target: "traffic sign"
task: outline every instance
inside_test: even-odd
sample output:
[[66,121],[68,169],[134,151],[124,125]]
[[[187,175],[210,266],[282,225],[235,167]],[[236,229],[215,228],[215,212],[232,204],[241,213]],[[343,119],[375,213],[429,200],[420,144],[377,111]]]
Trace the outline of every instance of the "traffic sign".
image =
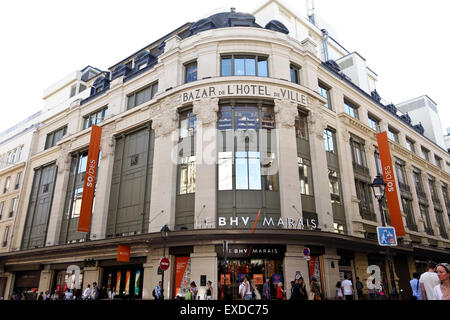
[[305,247],[303,251],[304,256],[309,256],[310,254],[310,249],[307,247]]
[[170,263],[168,258],[164,257],[160,260],[160,266],[162,270],[166,271],[169,267]]
[[377,227],[378,243],[381,246],[397,246],[397,239],[395,229],[394,227]]

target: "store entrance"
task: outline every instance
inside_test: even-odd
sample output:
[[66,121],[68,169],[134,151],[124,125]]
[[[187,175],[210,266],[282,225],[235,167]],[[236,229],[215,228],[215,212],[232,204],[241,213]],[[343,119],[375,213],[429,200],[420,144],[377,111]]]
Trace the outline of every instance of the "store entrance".
[[285,248],[284,246],[264,245],[234,245],[229,248],[227,261],[223,257],[219,260],[218,271],[218,300],[240,300],[239,286],[243,280],[244,276],[247,276],[249,281],[253,283],[263,299],[263,286],[267,278],[270,279],[270,291],[271,299],[275,299],[276,291],[276,287],[280,281],[286,289],[286,285],[283,281],[283,263]]

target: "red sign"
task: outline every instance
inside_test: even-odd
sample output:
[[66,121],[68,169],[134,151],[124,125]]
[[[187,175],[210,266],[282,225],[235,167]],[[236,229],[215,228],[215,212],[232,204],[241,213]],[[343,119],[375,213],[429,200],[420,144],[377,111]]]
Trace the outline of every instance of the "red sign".
[[130,260],[130,246],[124,245],[119,245],[118,248],[117,261],[120,262],[129,262]]
[[392,160],[386,131],[377,134],[377,139],[380,156],[382,167],[383,178],[386,184],[385,192],[386,196],[389,213],[392,225],[395,229],[398,236],[405,236],[405,231],[404,227],[398,199],[397,189],[394,176],[394,169],[392,165]]
[[83,191],[82,197],[81,208],[78,225],[78,232],[89,232],[90,226],[93,202],[95,186],[96,174],[98,165],[98,161],[100,148],[100,141],[102,128],[93,124],[91,131],[91,133],[86,170]]
[[263,274],[253,274],[253,278],[255,286],[256,285],[262,285],[263,283]]
[[227,285],[231,285],[231,274],[221,274],[220,283],[222,285],[226,284]]
[[160,268],[165,271],[169,268],[170,263],[168,258],[164,257],[160,260]]

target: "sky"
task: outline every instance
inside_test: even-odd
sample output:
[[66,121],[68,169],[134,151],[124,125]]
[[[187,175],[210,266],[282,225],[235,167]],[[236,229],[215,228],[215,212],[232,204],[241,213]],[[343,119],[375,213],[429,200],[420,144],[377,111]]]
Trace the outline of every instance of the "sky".
[[[43,108],[42,91],[76,70],[80,70],[88,64],[104,70],[187,22],[194,22],[208,15],[219,7],[228,12],[231,6],[238,11],[251,13],[263,0],[198,0],[182,1],[168,0],[160,1],[129,0],[125,1],[83,0],[72,1],[64,0],[16,0],[0,2],[0,29],[2,72],[0,87],[0,99],[3,111],[0,120],[0,133],[39,110]],[[356,51],[366,59],[368,67],[378,74],[377,90],[383,99],[396,104],[426,94],[437,103],[443,130],[450,126],[450,99],[447,93],[448,82],[445,76],[450,73],[448,61],[448,42],[450,27],[450,20],[447,15],[450,10],[450,2],[445,0],[382,0],[372,1],[350,0],[314,0],[315,12],[337,31],[333,36],[350,52]],[[303,15],[306,11],[305,0],[283,0],[287,5]]]

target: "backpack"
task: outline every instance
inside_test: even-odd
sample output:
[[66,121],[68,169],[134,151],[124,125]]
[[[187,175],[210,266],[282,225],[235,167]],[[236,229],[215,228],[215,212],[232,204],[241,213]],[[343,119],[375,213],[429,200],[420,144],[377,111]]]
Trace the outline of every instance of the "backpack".
[[152,294],[152,295],[156,300],[157,296],[156,298],[156,293],[155,289],[153,289]]

